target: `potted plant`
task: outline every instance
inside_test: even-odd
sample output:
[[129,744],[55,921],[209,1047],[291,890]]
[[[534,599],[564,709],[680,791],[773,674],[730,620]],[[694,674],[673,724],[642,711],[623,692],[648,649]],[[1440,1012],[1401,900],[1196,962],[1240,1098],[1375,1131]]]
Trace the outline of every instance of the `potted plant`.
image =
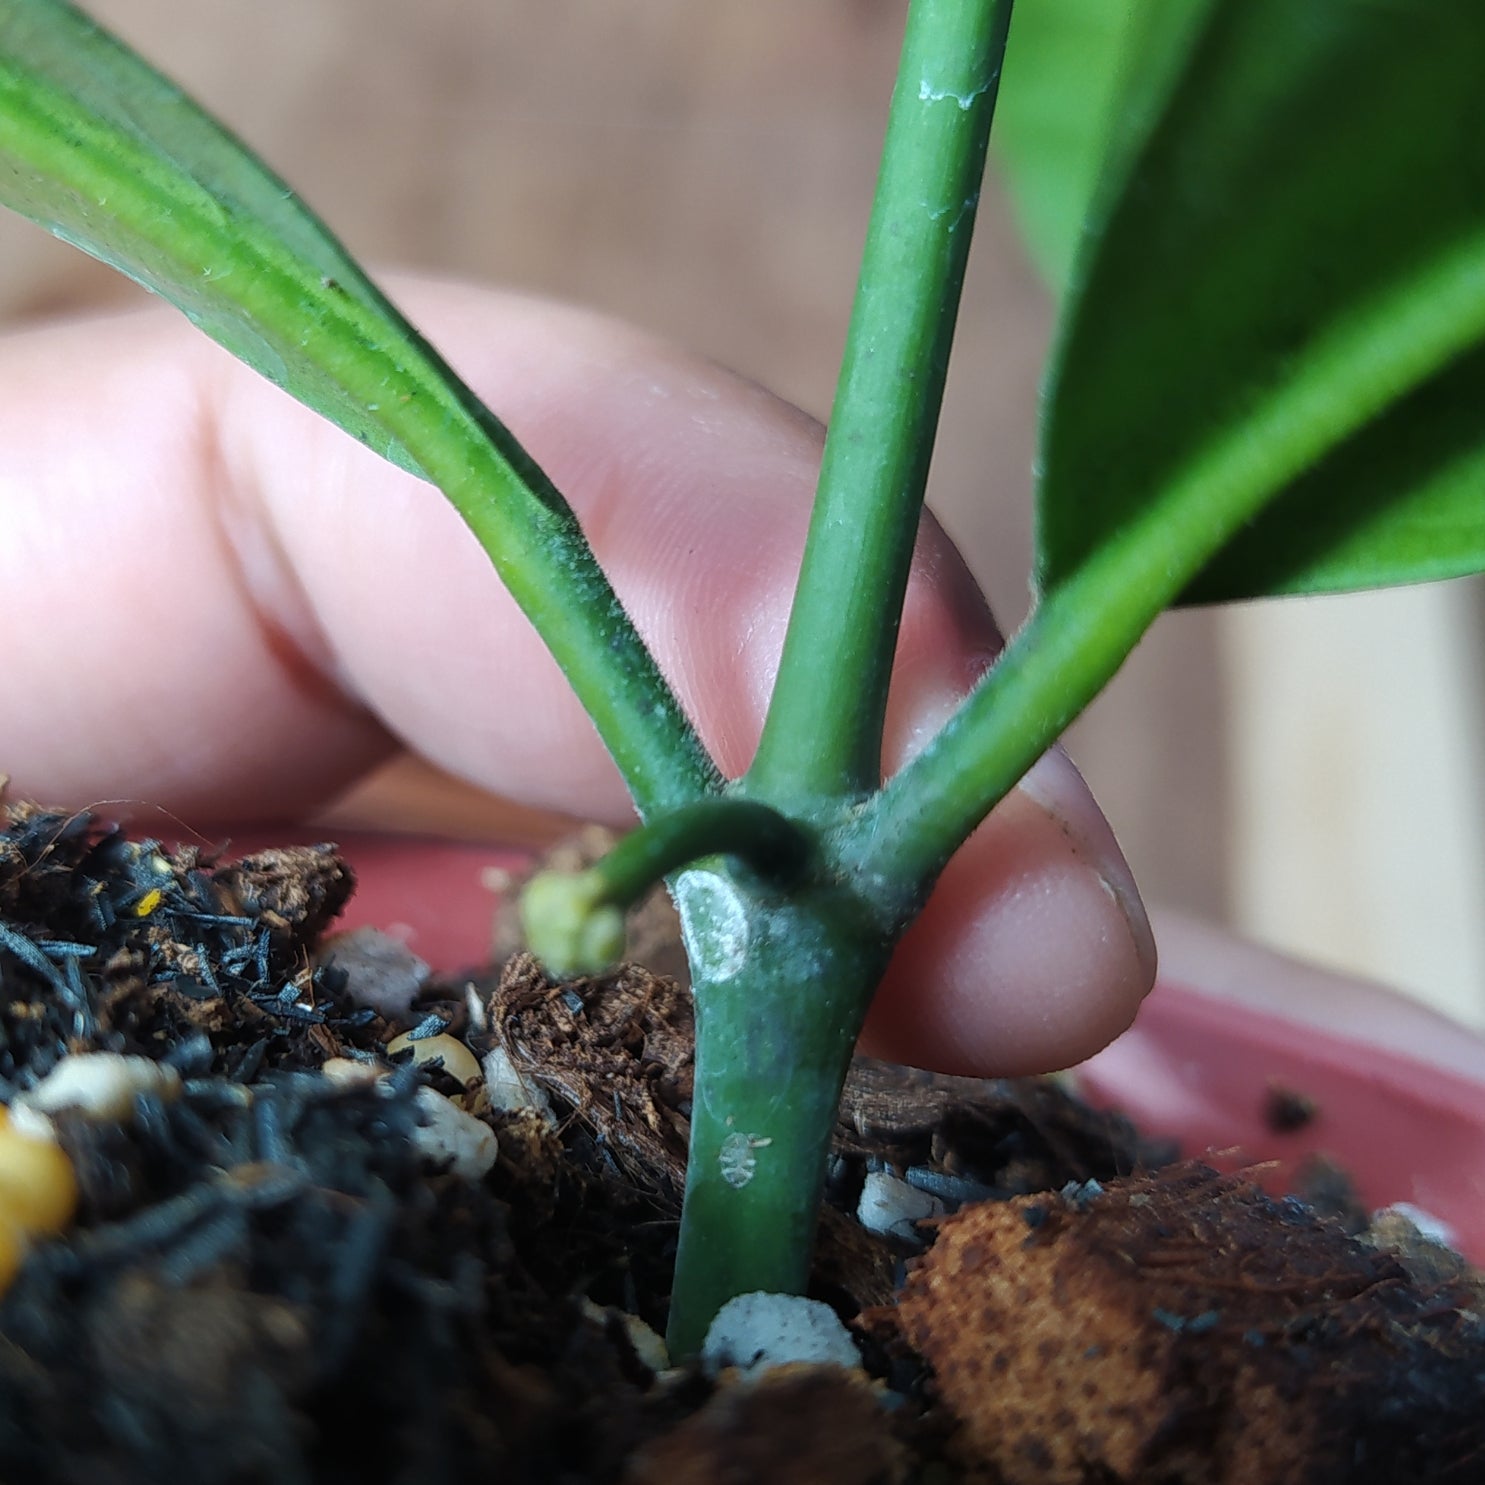
[[[442,488],[556,658],[628,783],[645,824],[585,871],[534,878],[525,897],[531,943],[551,971],[596,975],[623,947],[623,913],[664,877],[680,910],[693,980],[697,1045],[688,1170],[667,1336],[674,1358],[693,1356],[722,1306],[739,1295],[804,1291],[841,1085],[877,979],[953,853],[1114,672],[1155,616],[1173,604],[1444,577],[1485,567],[1485,535],[1473,486],[1470,407],[1482,309],[1469,124],[1485,26],[1463,0],[1439,0],[1404,36],[1393,16],[1337,0],[1148,8],[1118,93],[1120,124],[1096,168],[1102,182],[1078,258],[1047,403],[1038,498],[1038,595],[1031,617],[940,732],[884,783],[881,746],[889,676],[1011,13],[1009,3],[919,0],[911,7],[860,288],[790,627],[758,754],[742,778],[723,778],[610,588],[563,498],[535,463],[272,174],[146,66],[59,0],[6,0],[0,7],[0,193],[11,204],[144,281],[256,368],[380,452]],[[1040,185],[1077,199],[1097,126],[1070,161],[1029,165]],[[1034,1228],[1050,1209],[1022,1208]]]

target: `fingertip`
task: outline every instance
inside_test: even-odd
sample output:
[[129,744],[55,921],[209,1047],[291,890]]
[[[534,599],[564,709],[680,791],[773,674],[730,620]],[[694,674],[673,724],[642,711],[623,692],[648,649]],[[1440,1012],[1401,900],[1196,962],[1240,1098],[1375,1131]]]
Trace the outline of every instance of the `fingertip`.
[[979,1076],[1042,1073],[1071,1065],[1099,1050],[1130,1025],[1155,976],[1155,956],[1148,921],[1106,824],[1088,799],[1092,819],[1084,819],[1086,790],[1070,766],[1050,765],[1039,781],[1059,805],[1049,809],[1032,790],[1013,790],[949,864],[926,908],[900,944],[868,1022],[862,1049],[935,1070]]
[[1132,872],[1107,819],[1076,766],[1060,744],[1048,749],[1019,782],[1016,792],[1032,800],[1064,834],[1080,858],[1091,867],[1124,916],[1144,976],[1153,985],[1158,959],[1153,929]]

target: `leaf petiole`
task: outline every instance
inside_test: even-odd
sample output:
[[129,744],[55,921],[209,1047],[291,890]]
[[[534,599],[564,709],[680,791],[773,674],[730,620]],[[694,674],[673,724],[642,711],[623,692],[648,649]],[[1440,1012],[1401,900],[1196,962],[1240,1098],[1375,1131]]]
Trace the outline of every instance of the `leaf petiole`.
[[799,582],[773,697],[747,785],[749,794],[811,807],[819,799],[865,796],[880,784],[880,752],[888,686],[979,196],[1012,0],[912,0],[861,271]]

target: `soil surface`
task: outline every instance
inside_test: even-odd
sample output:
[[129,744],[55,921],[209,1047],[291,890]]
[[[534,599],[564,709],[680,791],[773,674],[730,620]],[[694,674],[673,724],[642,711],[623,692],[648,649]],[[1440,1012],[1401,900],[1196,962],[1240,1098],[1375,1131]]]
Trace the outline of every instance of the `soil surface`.
[[[416,1482],[473,1478],[523,1482],[1126,1482],[1477,1481],[1485,1478],[1485,1338],[1478,1275],[1412,1232],[1356,1235],[1358,1214],[1265,1195],[1250,1181],[1176,1163],[1116,1117],[1091,1112],[1050,1080],[978,1083],[859,1061],[843,1098],[812,1287],[854,1329],[864,1368],[792,1367],[753,1382],[667,1366],[656,1337],[663,1333],[691,1099],[689,995],[672,980],[629,965],[604,978],[557,985],[520,952],[479,980],[440,983],[387,940],[325,937],[353,886],[350,871],[327,846],[267,852],[236,863],[129,839],[95,819],[11,805],[0,826],[0,1102],[44,1107],[79,1179],[78,1218],[61,1238],[36,1243],[0,1305],[0,1482]],[[96,1052],[141,1057],[168,1068],[107,1115],[45,1103],[54,1068]],[[932,1219],[863,1226],[864,1194],[886,1186]]]

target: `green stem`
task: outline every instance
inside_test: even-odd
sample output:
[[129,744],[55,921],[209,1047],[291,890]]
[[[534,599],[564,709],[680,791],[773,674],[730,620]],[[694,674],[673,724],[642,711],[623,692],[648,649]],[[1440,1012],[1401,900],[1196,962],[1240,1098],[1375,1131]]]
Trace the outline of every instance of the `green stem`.
[[687,1179],[668,1332],[671,1354],[679,1359],[696,1353],[717,1310],[735,1295],[752,1292],[801,1293],[807,1289],[815,1226],[839,1095],[862,1019],[891,947],[855,899],[835,889],[793,890],[788,898],[755,890],[725,872],[691,871],[675,883],[689,947],[695,945],[696,1066]]
[[706,856],[733,855],[764,877],[780,885],[802,869],[812,853],[814,842],[810,833],[769,806],[749,800],[721,798],[682,807],[625,836],[590,872],[602,885],[605,900],[623,908],[631,907],[648,889],[673,872]]
[[[819,819],[830,801],[857,798],[877,789],[888,683],[974,216],[1010,9],[1009,0],[912,0],[852,324],[802,568],[777,682],[758,754],[743,786],[749,794]],[[690,1159],[668,1334],[674,1356],[694,1353],[720,1304],[739,1293],[804,1291],[834,1114],[852,1047],[892,946],[882,916],[842,883],[839,863],[826,860],[784,898],[765,883],[726,871],[686,871],[674,883],[694,975],[697,1033]]]
[[937,422],[1011,10],[1011,0],[912,0],[859,284],[804,557],[778,678],[749,785],[768,798],[800,801],[866,794],[879,784],[881,739],[893,654]]
[[894,777],[842,831],[834,846],[865,884],[876,884],[875,905],[888,921],[904,922],[917,911],[950,856],[1109,680],[1169,600],[1164,572],[1146,548],[1107,548],[1039,604],[989,672],[928,747]]

